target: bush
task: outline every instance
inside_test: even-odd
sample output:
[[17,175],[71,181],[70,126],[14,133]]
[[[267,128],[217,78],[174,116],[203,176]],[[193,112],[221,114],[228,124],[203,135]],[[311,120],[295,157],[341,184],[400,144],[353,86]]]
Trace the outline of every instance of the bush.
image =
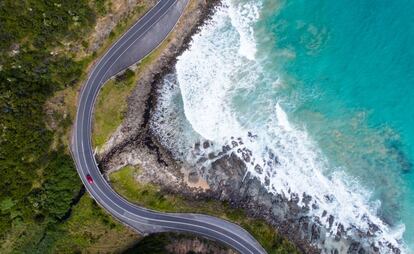
[[[52,50],[63,45],[62,41],[80,40],[92,27],[95,21],[95,12],[90,7],[87,0],[58,0],[54,1],[38,0],[1,0],[0,5],[0,178],[0,238],[24,226],[27,230],[20,236],[19,245],[14,248],[39,244],[38,237],[44,236],[45,241],[55,239],[42,231],[53,229],[53,225],[64,216],[70,207],[73,198],[81,186],[70,157],[59,143],[56,150],[50,150],[54,133],[46,128],[44,107],[46,100],[56,92],[77,82],[85,65],[64,54],[51,54]],[[68,127],[70,120],[62,120],[60,124]]]

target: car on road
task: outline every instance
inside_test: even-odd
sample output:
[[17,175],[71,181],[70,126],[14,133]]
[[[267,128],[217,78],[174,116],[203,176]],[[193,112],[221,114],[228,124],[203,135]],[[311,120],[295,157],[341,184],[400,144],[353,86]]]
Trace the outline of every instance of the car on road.
[[88,182],[91,184],[93,183],[93,181],[92,177],[88,174],[86,177]]

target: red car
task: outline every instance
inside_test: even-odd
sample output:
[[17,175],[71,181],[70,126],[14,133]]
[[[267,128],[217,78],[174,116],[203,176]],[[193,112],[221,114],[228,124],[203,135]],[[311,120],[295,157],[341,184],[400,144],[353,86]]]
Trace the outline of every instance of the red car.
[[93,181],[92,177],[88,174],[86,177],[88,182],[91,184],[93,183]]

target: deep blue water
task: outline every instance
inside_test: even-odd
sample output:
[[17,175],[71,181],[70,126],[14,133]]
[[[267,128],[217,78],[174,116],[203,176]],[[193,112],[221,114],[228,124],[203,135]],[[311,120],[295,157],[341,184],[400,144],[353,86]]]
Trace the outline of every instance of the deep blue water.
[[255,35],[257,43],[257,55],[263,62],[267,72],[278,74],[282,84],[278,96],[283,96],[290,119],[298,125],[303,125],[317,143],[333,166],[331,170],[340,169],[356,179],[362,187],[372,192],[371,200],[381,200],[380,215],[382,219],[393,226],[403,223],[406,227],[404,238],[408,245],[414,245],[414,58],[414,1],[405,0],[389,1],[382,0],[294,1],[284,1],[265,0],[259,21],[255,26]]

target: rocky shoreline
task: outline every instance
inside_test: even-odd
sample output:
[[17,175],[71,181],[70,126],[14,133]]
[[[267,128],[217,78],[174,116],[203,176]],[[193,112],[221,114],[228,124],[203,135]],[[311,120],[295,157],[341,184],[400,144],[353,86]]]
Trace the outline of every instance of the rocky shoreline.
[[[180,187],[182,175],[180,163],[174,160],[169,151],[160,144],[150,131],[149,124],[152,112],[157,100],[157,92],[165,75],[169,73],[175,68],[176,58],[188,48],[191,38],[205,22],[208,22],[216,7],[220,4],[220,0],[204,1],[206,0],[192,0],[189,4],[185,12],[169,38],[167,38],[168,45],[156,60],[143,71],[135,88],[127,100],[128,108],[123,122],[112,135],[101,151],[97,155],[101,170],[107,174],[126,165],[140,165],[145,168],[145,172],[156,171],[161,171],[169,176],[165,179],[161,178],[155,183],[162,184],[171,180],[171,176],[174,180],[170,187]],[[153,179],[150,175],[143,178]],[[162,172],[154,172],[158,175]]]
[[[154,63],[144,70],[132,94],[128,99],[128,109],[123,123],[112,136],[98,156],[100,167],[106,174],[112,171],[117,170],[127,165],[137,165],[143,170],[137,180],[145,183],[150,182],[159,185],[166,191],[202,200],[211,198],[229,202],[232,207],[244,209],[250,216],[264,219],[295,244],[305,253],[379,253],[379,246],[373,245],[369,246],[363,245],[361,241],[349,239],[344,228],[338,231],[335,236],[327,238],[325,229],[319,221],[328,220],[332,225],[333,219],[326,212],[324,218],[313,218],[308,215],[309,207],[312,203],[312,197],[308,196],[309,202],[304,206],[300,206],[296,198],[270,194],[258,179],[249,177],[245,163],[248,163],[249,152],[240,148],[243,141],[235,138],[232,147],[222,147],[221,152],[207,155],[199,161],[212,160],[208,170],[200,164],[192,165],[174,159],[170,151],[161,144],[158,136],[151,131],[150,122],[165,76],[174,72],[176,58],[188,48],[191,38],[204,23],[208,21],[220,1],[195,0],[190,2],[189,6],[170,37],[166,48]],[[202,149],[206,149],[212,145],[208,140],[196,143],[192,149],[196,152]],[[375,224],[369,232],[358,232],[361,239],[375,233]],[[395,253],[400,253],[400,249],[388,246]],[[330,246],[323,250],[317,246]],[[277,162],[278,158],[269,158]]]

